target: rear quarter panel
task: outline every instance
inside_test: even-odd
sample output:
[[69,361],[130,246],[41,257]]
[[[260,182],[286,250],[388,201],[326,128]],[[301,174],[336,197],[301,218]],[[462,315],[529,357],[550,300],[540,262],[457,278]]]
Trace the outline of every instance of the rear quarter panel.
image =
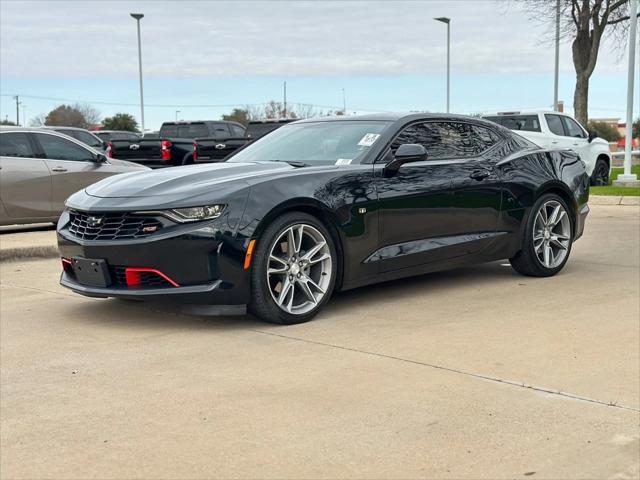
[[512,254],[520,248],[523,230],[533,205],[540,196],[551,191],[560,195],[567,201],[575,219],[582,206],[588,202],[589,194],[589,179],[586,173],[584,162],[572,151],[558,151],[541,150],[528,153],[521,153],[506,159],[497,165],[504,184],[503,196],[503,209],[500,221],[499,229],[509,234]]

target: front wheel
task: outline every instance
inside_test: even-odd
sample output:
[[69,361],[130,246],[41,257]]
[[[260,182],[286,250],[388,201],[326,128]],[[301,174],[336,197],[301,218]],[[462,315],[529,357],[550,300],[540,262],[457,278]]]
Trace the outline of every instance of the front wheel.
[[607,186],[609,183],[609,166],[606,160],[602,159],[598,159],[594,168],[591,179],[591,184],[594,186]]
[[562,198],[555,194],[547,194],[539,198],[532,208],[525,229],[522,248],[510,261],[511,265],[518,273],[529,276],[542,277],[553,276],[563,268],[569,257],[572,245],[572,222],[568,206]]
[[260,239],[255,252],[254,263],[251,274],[252,300],[249,308],[255,315],[269,322],[289,325],[311,320],[329,299],[335,284],[337,266],[336,249],[331,235],[325,226],[313,216],[300,212],[292,212],[282,216],[267,227]]

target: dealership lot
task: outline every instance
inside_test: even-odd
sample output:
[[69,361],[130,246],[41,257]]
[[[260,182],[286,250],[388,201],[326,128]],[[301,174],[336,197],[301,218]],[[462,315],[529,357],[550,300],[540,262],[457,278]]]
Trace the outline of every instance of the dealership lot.
[[143,304],[82,298],[58,287],[59,260],[53,259],[1,263],[1,478],[199,478],[204,477],[259,478],[638,478],[640,390],[639,370],[640,210],[637,206],[595,206],[562,274],[545,279],[521,277],[500,262],[369,287],[336,296],[315,322],[289,327],[270,326],[248,317],[211,318],[193,317]]

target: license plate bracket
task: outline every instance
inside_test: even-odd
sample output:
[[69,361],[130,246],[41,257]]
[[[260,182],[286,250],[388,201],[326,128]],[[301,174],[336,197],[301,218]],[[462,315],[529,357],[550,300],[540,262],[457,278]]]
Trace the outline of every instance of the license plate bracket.
[[104,287],[108,287],[112,282],[107,262],[103,259],[89,259],[81,257],[72,257],[72,266],[74,274],[78,283],[89,286]]

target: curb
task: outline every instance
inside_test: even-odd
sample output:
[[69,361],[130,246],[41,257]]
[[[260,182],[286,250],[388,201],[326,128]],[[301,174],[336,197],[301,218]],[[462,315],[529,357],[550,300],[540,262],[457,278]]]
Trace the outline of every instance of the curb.
[[55,258],[59,256],[58,250],[56,246],[51,245],[50,246],[21,247],[4,249],[0,250],[0,262],[7,262],[32,258]]
[[594,205],[608,205],[631,206],[640,206],[640,197],[636,196],[614,196],[594,195],[590,195],[588,203]]

